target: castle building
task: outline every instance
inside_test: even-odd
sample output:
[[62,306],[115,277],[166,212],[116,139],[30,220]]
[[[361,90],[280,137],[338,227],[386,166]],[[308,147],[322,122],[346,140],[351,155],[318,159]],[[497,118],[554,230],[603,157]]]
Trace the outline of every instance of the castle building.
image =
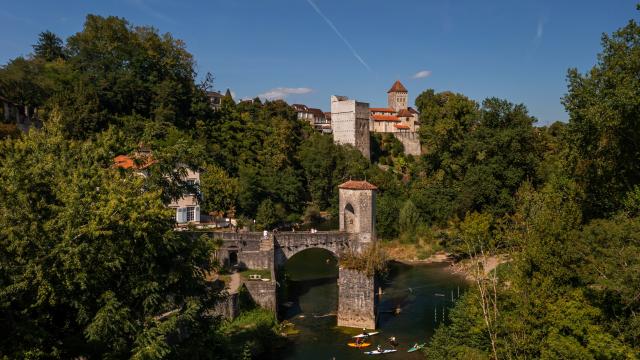
[[400,81],[396,81],[388,91],[387,96],[388,103],[386,108],[371,108],[370,112],[369,127],[371,132],[384,133],[393,133],[406,132],[415,133],[419,127],[419,113],[414,109],[408,106],[408,91]]
[[370,139],[369,116],[370,118],[369,104],[350,99],[345,96],[339,96],[335,95],[331,97],[331,124],[334,142],[340,144],[350,144],[360,151],[367,159],[370,159]]

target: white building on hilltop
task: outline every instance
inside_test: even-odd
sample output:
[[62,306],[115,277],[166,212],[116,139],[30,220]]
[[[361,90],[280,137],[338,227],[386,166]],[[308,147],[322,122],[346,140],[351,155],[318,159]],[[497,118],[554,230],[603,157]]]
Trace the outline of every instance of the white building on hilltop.
[[360,151],[367,159],[370,159],[369,104],[349,99],[345,96],[339,96],[335,95],[331,97],[331,124],[334,142],[338,144],[350,144]]

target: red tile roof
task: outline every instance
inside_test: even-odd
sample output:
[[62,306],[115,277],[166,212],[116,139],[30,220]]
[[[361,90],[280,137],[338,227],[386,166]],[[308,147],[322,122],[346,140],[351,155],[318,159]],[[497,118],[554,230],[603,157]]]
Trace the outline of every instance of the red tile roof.
[[398,129],[410,129],[410,126],[405,124],[394,124],[394,126]]
[[374,185],[366,181],[362,181],[350,180],[340,185],[339,186],[340,189],[359,190],[377,190],[378,188]]
[[[115,167],[125,169],[135,169],[137,170],[146,168],[156,162],[149,156],[144,157],[140,157],[136,159],[132,158],[127,155],[118,155],[113,159]],[[142,160],[142,164],[140,166],[140,160]]]
[[395,92],[408,92],[407,90],[399,80],[397,80],[388,91],[388,93]]
[[370,112],[386,112],[393,113],[396,111],[390,108],[369,108]]
[[410,110],[406,109],[402,109],[398,112],[398,116],[401,117],[413,117],[413,113]]
[[371,117],[374,121],[386,121],[399,122],[400,120],[397,116],[393,115],[382,115],[372,114]]

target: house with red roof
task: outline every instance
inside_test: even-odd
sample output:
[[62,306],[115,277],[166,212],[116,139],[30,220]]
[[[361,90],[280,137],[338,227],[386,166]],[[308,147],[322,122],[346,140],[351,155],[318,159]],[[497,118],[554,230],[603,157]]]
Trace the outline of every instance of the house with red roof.
[[414,109],[407,105],[408,99],[408,91],[400,81],[396,81],[388,91],[388,102],[387,107],[381,108],[370,108],[370,131],[381,133],[397,133],[408,132],[415,133],[419,127],[419,113]]
[[[199,195],[195,193],[184,193],[181,197],[172,201],[167,206],[175,211],[176,216],[175,218],[178,226],[185,225],[189,223],[199,224],[201,220],[201,216],[199,202]],[[150,151],[139,151],[129,155],[118,155],[113,160],[113,167],[125,170],[132,171],[139,176],[145,177],[149,176],[149,167],[156,163]],[[193,186],[199,186],[200,182],[200,172],[181,165],[174,171],[178,172],[183,181]]]

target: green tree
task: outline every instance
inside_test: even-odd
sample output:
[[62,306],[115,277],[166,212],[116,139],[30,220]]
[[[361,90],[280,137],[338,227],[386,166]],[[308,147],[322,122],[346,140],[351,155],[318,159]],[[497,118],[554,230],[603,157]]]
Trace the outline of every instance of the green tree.
[[201,182],[200,187],[204,201],[202,207],[204,211],[211,212],[227,212],[235,208],[239,190],[239,184],[238,179],[229,177],[227,173],[223,169],[216,165],[206,165],[204,168],[200,178]]
[[[72,98],[65,101],[55,101],[61,97],[54,97],[49,107],[65,109],[71,103],[84,104],[83,99],[75,100],[81,95],[87,92],[92,94],[93,107],[91,111],[97,115],[96,128],[80,129],[84,132],[69,134],[76,138],[84,138],[112,123],[117,123],[120,117],[135,114],[149,120],[169,122],[183,129],[191,128],[195,123],[196,116],[204,115],[206,99],[204,93],[195,83],[194,63],[192,57],[186,50],[183,42],[175,39],[168,34],[160,35],[155,29],[146,27],[133,27],[126,20],[115,17],[102,17],[88,14],[82,31],[75,34],[67,39],[68,56],[67,63],[75,70],[74,79],[63,87],[62,93],[69,93]],[[74,122],[78,120],[70,112],[63,121]]]
[[587,195],[584,207],[586,218],[593,218],[614,213],[620,206],[626,192],[640,182],[640,165],[637,160],[637,155],[640,151],[640,125],[637,120],[640,115],[640,80],[636,75],[640,70],[640,27],[633,19],[628,24],[610,35],[606,34],[602,35],[602,51],[598,56],[598,63],[585,74],[580,74],[576,68],[568,71],[568,94],[564,97],[563,102],[570,117],[568,133],[570,143],[575,155],[575,176]]
[[63,43],[61,39],[57,35],[50,31],[44,31],[39,34],[38,38],[38,42],[33,46],[34,52],[35,57],[43,59],[46,61],[51,61],[65,58],[65,53]]
[[205,347],[195,352],[186,345],[200,341],[197,336],[215,337],[216,319],[206,315],[215,295],[205,286],[204,272],[213,266],[209,262],[212,243],[206,238],[188,238],[173,231],[173,215],[165,205],[161,189],[130,172],[120,172],[111,167],[112,155],[108,150],[111,145],[101,142],[81,142],[65,140],[58,129],[50,125],[44,131],[32,132],[18,139],[0,141],[0,264],[0,318],[3,324],[0,343],[3,355],[13,358],[72,358],[80,356],[102,358],[155,358],[178,357],[185,353],[206,355]]
[[276,212],[276,208],[270,198],[262,201],[258,207],[256,215],[256,223],[259,229],[264,229],[269,230],[273,228],[280,220]]
[[401,203],[395,196],[383,194],[376,197],[376,227],[377,235],[381,238],[392,239],[399,235],[399,221],[400,205]]
[[415,234],[418,227],[423,221],[419,212],[414,203],[410,200],[406,200],[400,209],[398,220],[398,226],[400,234],[404,237],[408,239],[414,239]]
[[421,141],[426,152],[425,157],[430,171],[441,169],[450,177],[459,180],[464,176],[464,164],[460,162],[464,146],[465,140],[468,135],[477,125],[479,121],[479,105],[474,101],[469,99],[463,95],[450,92],[435,93],[431,88],[419,95],[416,99],[416,105],[420,114],[421,125],[419,130]]

